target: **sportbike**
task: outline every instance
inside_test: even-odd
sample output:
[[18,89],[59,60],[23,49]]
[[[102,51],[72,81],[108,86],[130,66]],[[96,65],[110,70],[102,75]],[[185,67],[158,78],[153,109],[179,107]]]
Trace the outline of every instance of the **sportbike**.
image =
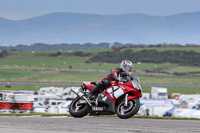
[[86,116],[87,114],[94,115],[110,115],[117,114],[118,118],[126,119],[131,117],[135,115],[138,111],[140,107],[140,103],[139,99],[142,95],[142,91],[139,80],[135,77],[131,77],[129,80],[125,80],[113,81],[111,82],[109,87],[97,94],[95,99],[94,100],[90,100],[87,95],[96,85],[96,83],[91,81],[85,82],[83,82],[80,89],[72,89],[72,92],[76,94],[78,96],[71,102],[69,110],[70,114],[74,117],[79,118]]

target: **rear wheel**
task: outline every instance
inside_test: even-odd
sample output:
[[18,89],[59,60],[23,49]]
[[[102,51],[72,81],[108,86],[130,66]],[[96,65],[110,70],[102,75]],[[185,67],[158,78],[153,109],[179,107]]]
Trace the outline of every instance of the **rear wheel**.
[[127,106],[125,106],[124,102],[119,103],[116,108],[116,112],[118,117],[124,119],[130,118],[131,117],[135,115],[138,111],[140,107],[140,103],[139,99],[130,99],[128,102]]
[[79,98],[81,97],[78,97],[74,99],[70,105],[69,112],[73,117],[80,118],[86,116],[88,114],[87,111],[89,107],[89,105],[85,102],[80,103],[82,102],[80,101],[84,101],[86,100]]

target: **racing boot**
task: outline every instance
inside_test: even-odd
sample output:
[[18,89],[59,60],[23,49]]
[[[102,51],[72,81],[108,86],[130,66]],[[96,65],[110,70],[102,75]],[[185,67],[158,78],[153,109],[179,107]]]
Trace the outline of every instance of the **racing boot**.
[[93,100],[97,97],[93,96],[101,89],[101,84],[98,84],[97,86],[88,93],[88,96],[90,100]]

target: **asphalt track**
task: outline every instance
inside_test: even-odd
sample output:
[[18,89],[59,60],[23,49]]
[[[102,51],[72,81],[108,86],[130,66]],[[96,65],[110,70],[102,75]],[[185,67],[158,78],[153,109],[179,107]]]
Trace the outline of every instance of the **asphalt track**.
[[86,117],[82,118],[62,117],[51,117],[29,116],[19,117],[15,116],[0,116],[0,133],[200,133],[200,121],[196,120],[175,120],[153,119],[147,119],[135,118],[125,119],[120,119],[116,117]]

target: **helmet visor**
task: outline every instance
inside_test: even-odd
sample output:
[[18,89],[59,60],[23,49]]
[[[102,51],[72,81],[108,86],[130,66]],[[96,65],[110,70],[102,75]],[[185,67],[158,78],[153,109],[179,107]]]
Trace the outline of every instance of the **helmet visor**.
[[127,65],[126,68],[127,71],[132,72],[132,68],[134,68],[130,65]]

